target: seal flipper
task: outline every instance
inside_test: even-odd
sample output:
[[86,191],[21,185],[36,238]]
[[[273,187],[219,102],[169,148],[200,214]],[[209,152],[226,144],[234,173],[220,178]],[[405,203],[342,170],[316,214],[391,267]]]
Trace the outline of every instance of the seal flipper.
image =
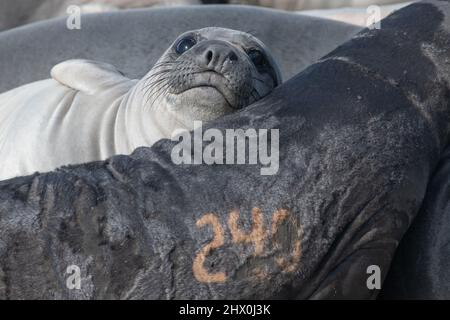
[[122,82],[131,80],[117,70],[113,65],[101,62],[81,59],[75,59],[62,62],[54,66],[51,71],[51,75],[53,79],[70,88],[84,92],[91,95],[101,90],[103,90]]

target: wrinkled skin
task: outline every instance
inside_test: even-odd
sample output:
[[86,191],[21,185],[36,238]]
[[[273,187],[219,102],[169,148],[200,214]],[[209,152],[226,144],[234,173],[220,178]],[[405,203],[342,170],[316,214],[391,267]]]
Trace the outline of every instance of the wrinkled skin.
[[[414,5],[399,11],[384,21],[382,30],[365,31],[277,89],[264,99],[240,112],[226,117],[209,125],[222,130],[229,128],[280,128],[280,167],[277,175],[261,177],[259,166],[227,165],[173,165],[169,156],[174,143],[162,140],[151,148],[140,148],[130,156],[118,156],[106,161],[62,169],[50,174],[25,177],[0,183],[0,230],[2,235],[0,265],[2,275],[1,296],[5,298],[271,298],[374,298],[379,292],[366,288],[367,268],[371,265],[380,266],[384,277],[400,240],[421,206],[429,180],[448,142],[450,118],[447,59],[450,50],[448,33],[450,9],[448,3],[432,2]],[[81,290],[71,291],[64,286],[67,265],[79,265],[83,276]]]
[[449,271],[450,263],[449,237],[450,205],[449,197],[450,167],[450,150],[448,147],[427,188],[427,194],[420,210],[412,225],[401,241],[381,292],[380,298],[385,299],[450,299],[450,275]]
[[[145,94],[145,106],[152,111],[165,127],[163,136],[170,137],[170,133],[177,129],[194,129],[193,121],[210,121],[243,108],[264,97],[281,83],[281,74],[278,66],[267,47],[255,37],[247,33],[223,28],[206,28],[187,32],[179,36],[157,62],[150,72],[143,79],[142,90]],[[177,52],[177,46],[184,41],[192,42],[191,47],[182,53]],[[259,59],[255,62],[251,58],[251,54],[258,54]]]

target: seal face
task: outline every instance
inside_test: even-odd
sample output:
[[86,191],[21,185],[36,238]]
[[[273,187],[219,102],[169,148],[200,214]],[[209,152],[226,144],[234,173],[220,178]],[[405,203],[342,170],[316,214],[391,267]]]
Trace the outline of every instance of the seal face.
[[134,81],[126,77],[109,64],[84,60],[68,60],[57,65],[51,70],[52,79],[35,82],[4,93],[0,97],[0,179],[29,174],[38,171],[49,171],[61,166],[105,159],[116,154],[128,154],[138,147],[151,145],[162,138],[169,138],[178,130],[194,130],[194,121],[209,121],[238,110],[265,96],[281,82],[279,68],[263,44],[253,36],[239,31],[219,28],[206,28],[185,33],[175,41],[143,79]]
[[[177,124],[185,128],[192,129],[192,121],[197,120],[208,121],[240,109],[260,99],[265,96],[281,83],[281,77],[279,69],[273,58],[263,43],[250,34],[234,30],[221,28],[206,28],[187,32],[178,37],[145,78],[146,98],[152,107],[159,108],[163,106]],[[166,123],[168,128],[174,125]]]

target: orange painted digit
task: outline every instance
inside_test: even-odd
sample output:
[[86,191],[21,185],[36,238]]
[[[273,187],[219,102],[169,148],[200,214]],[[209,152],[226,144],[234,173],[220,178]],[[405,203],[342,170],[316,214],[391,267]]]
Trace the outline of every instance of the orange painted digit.
[[272,217],[271,235],[273,238],[276,234],[281,223],[288,217],[288,213],[287,210],[283,209],[279,209],[274,213]]
[[234,210],[230,213],[228,221],[233,243],[254,243],[255,255],[262,255],[264,247],[264,242],[266,235],[264,228],[262,211],[258,208],[253,208],[252,213],[253,223],[251,232],[245,233],[240,230],[238,226],[238,222],[240,215],[238,211]]
[[222,246],[224,243],[224,235],[222,227],[221,227],[219,218],[215,215],[211,213],[208,213],[195,223],[198,228],[204,227],[209,224],[213,227],[214,236],[213,240],[201,249],[196,256],[193,263],[193,272],[196,279],[200,282],[207,283],[211,283],[216,282],[218,283],[225,282],[227,278],[226,274],[223,272],[214,273],[210,273],[204,268],[204,264],[207,255],[209,255],[211,251]]
[[[289,273],[294,272],[297,268],[300,262],[302,253],[301,248],[301,240],[303,236],[303,231],[301,225],[298,230],[298,237],[293,246],[293,249],[288,258],[282,257],[276,258],[276,262],[278,266],[282,268],[282,273]],[[273,214],[272,221],[271,235],[274,242],[274,246],[279,248],[279,244],[274,239],[282,222],[286,220],[289,216],[288,210],[280,209]]]

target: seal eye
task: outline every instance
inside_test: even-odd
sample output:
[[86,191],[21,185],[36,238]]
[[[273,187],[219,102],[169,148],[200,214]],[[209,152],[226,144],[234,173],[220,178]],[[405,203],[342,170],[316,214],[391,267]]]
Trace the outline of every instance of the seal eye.
[[180,55],[187,51],[191,48],[196,44],[196,40],[193,38],[189,36],[182,39],[177,43],[175,51]]
[[255,66],[260,67],[265,65],[265,60],[264,56],[261,51],[254,49],[253,49],[248,52],[248,55],[251,60]]

